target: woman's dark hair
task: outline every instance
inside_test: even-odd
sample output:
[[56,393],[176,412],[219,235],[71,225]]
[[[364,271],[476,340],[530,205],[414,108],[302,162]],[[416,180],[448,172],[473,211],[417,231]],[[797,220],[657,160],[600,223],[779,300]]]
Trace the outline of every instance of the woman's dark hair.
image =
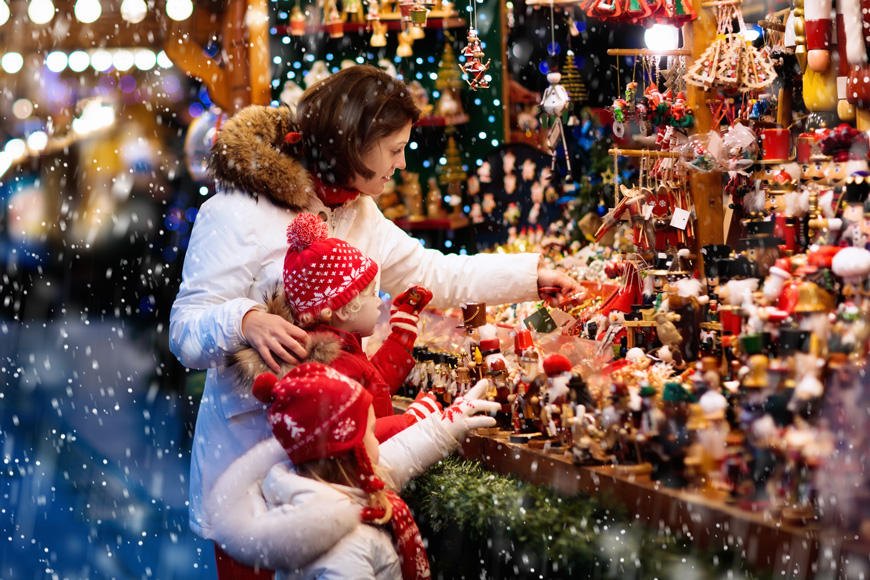
[[418,122],[420,110],[403,82],[394,78],[384,71],[369,65],[360,65],[341,70],[307,89],[297,105],[296,118],[302,138],[308,169],[313,172],[324,182],[345,187],[358,175],[365,179],[373,178],[374,172],[363,164],[362,158],[380,139],[398,131],[408,124]]

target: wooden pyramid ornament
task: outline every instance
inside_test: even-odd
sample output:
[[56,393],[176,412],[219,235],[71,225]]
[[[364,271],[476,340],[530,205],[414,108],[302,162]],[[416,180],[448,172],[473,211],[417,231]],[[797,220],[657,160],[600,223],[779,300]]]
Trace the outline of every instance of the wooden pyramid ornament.
[[728,46],[724,38],[717,38],[687,70],[684,79],[686,83],[706,89],[710,89],[714,85],[722,56]]
[[775,71],[768,47],[763,47],[760,51],[751,46],[747,46],[746,50],[744,51],[742,65],[742,86],[741,90],[761,90],[771,85],[777,76]]

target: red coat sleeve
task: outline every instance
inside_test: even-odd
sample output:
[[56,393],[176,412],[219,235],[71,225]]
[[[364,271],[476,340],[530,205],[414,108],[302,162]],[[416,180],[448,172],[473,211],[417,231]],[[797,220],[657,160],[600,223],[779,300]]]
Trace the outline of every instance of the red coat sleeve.
[[413,420],[411,416],[406,414],[401,414],[378,418],[377,417],[375,427],[375,435],[380,444],[385,441],[408,427],[412,424]]
[[376,353],[371,357],[371,361],[379,372],[381,376],[388,386],[390,395],[393,395],[402,385],[415,364],[413,357],[402,347],[395,341],[388,337]]

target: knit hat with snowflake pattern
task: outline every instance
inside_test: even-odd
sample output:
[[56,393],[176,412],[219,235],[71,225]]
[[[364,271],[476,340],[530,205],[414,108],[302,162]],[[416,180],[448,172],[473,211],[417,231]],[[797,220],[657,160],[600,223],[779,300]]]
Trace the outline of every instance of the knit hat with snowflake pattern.
[[328,226],[317,216],[307,213],[301,213],[288,225],[287,238],[289,246],[284,263],[284,289],[287,302],[297,315],[309,314],[316,315],[325,308],[335,310],[345,305],[363,290],[376,276],[378,269],[377,264],[354,247],[339,239],[328,237]]
[[372,397],[359,383],[323,364],[311,362],[298,365],[280,380],[270,373],[263,373],[256,378],[253,388],[253,395],[265,403],[272,403],[268,413],[268,422],[275,436],[282,445],[293,463],[300,464],[310,460],[342,456],[361,445],[366,429]]

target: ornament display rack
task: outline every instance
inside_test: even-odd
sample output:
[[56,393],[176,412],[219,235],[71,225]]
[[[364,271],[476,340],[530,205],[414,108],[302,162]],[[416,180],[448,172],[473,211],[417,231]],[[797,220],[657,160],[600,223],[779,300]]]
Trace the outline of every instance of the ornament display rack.
[[471,434],[463,444],[462,451],[465,458],[480,461],[493,472],[508,475],[512,474],[525,482],[549,487],[561,495],[608,493],[615,498],[635,521],[659,529],[665,527],[688,538],[702,548],[715,548],[723,546],[737,550],[749,566],[772,571],[775,577],[802,578],[815,576],[814,568],[821,572],[820,558],[833,559],[843,562],[866,561],[870,555],[870,544],[812,525],[787,525],[760,512],[745,510],[699,491],[668,489],[643,476],[622,473],[610,466],[583,466],[574,464],[567,455],[532,448],[525,444],[509,442],[508,431],[493,435]]
[[[441,11],[430,11],[427,16],[427,21],[420,27],[428,29],[445,29],[466,27],[468,21],[454,14]],[[401,30],[403,25],[398,14],[385,14],[380,17],[380,21],[385,25],[387,31],[394,31]],[[343,22],[342,27],[344,33],[355,33],[368,31],[372,25],[367,22]],[[306,28],[306,34],[326,33],[328,29],[326,24],[309,25]],[[277,34],[286,35],[291,34],[289,25],[281,25],[276,27]]]

